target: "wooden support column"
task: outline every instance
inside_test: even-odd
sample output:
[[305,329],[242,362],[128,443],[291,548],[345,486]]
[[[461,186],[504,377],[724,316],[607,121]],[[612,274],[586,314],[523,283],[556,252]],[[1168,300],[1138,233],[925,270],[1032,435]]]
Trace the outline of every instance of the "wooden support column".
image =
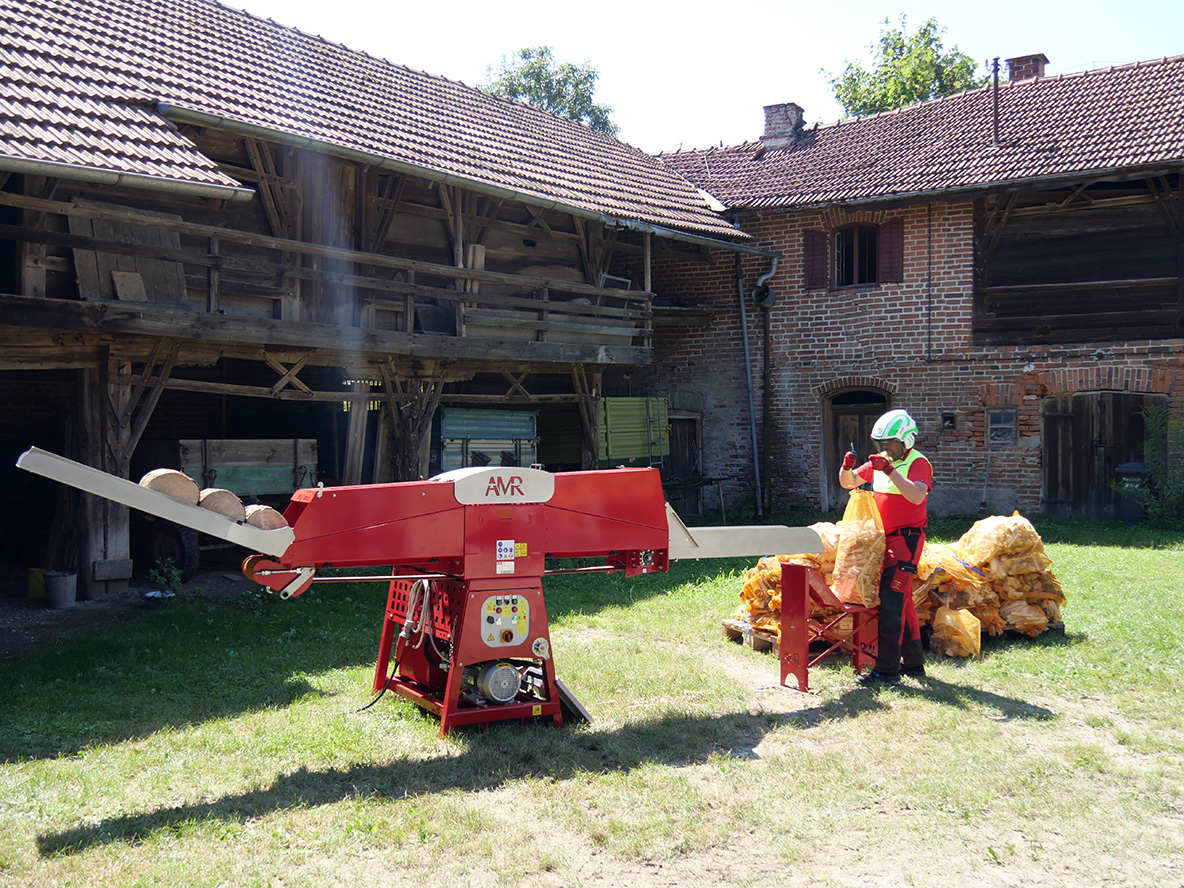
[[[357,485],[362,483],[366,438],[366,432],[369,402],[364,398],[355,397],[350,404],[345,463],[342,480],[345,485]],[[370,384],[363,382],[354,382],[352,388],[355,396],[364,395],[370,392]]]
[[428,469],[432,421],[444,387],[444,372],[442,368],[413,376],[401,376],[391,360],[379,365],[390,415],[390,465],[394,481],[416,480],[427,475]]
[[[46,293],[46,244],[19,241],[18,267],[20,274],[20,293],[27,296],[44,297]],[[52,199],[60,180],[28,175],[26,181],[25,194],[47,200]],[[30,230],[39,231],[44,229],[46,215],[44,211],[26,209],[23,213],[23,226]]]
[[[120,472],[121,455],[126,452],[132,431],[130,423],[125,419],[132,392],[131,366],[129,362],[112,358],[106,348],[98,366],[80,371],[80,404],[83,462],[101,470],[123,477],[127,476],[126,464]],[[82,600],[126,593],[131,573],[129,513],[127,507],[101,497],[82,493],[78,595]]]
[[643,289],[647,292],[652,292],[652,281],[651,266],[652,258],[651,235],[647,230],[644,234],[644,251],[643,260],[644,266],[643,279],[644,277]]
[[573,363],[572,368],[573,385],[578,398],[577,403],[581,421],[581,469],[586,470],[599,469],[600,429],[600,395],[603,371],[597,367],[589,374],[587,366]]

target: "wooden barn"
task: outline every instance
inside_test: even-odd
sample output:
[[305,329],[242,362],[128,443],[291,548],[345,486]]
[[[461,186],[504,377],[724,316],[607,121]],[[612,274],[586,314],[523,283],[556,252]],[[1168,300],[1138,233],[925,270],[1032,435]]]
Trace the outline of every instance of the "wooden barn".
[[[744,257],[732,288],[701,274],[684,295],[723,317],[735,317],[736,294],[748,292],[746,325],[729,324],[707,344],[693,335],[663,340],[642,384],[680,404],[681,392],[717,384],[713,366],[730,366],[731,355],[750,354],[748,378],[733,381],[732,401],[753,398],[756,433],[737,422],[720,394],[704,404],[706,473],[736,478],[747,469],[771,510],[802,502],[842,505],[836,467],[850,444],[867,453],[871,422],[887,408],[907,407],[921,425],[920,449],[931,456],[937,474],[931,511],[973,516],[986,501],[992,510],[1131,519],[1113,483],[1137,477],[1144,459],[1144,411],[1151,406],[1184,411],[1184,192],[1184,56],[1047,78],[1045,55],[1012,58],[994,83],[977,90],[831,126],[806,125],[803,109],[792,103],[767,106],[762,138],[739,145],[663,155],[661,160],[724,203],[729,218],[782,259],[774,276]],[[655,288],[686,276],[686,267],[661,262],[654,270]]]
[[[541,459],[548,468],[594,467],[608,446],[601,427],[604,395],[639,398],[651,424],[658,408],[629,385],[630,371],[652,364],[663,313],[677,315],[681,282],[657,287],[650,270],[661,260],[711,268],[738,251],[768,265],[772,256],[719,214],[692,184],[657,159],[581,125],[366,55],[205,0],[7,0],[0,12],[0,374],[6,408],[0,418],[3,562],[79,570],[80,596],[126,588],[135,536],[126,509],[92,497],[73,498],[57,486],[12,468],[16,455],[33,444],[134,480],[146,467],[184,468],[212,488],[240,471],[244,495],[311,484],[349,484],[419,477],[443,454],[475,461]],[[695,476],[693,441],[672,454],[666,427],[635,457],[662,464],[670,479]],[[192,543],[154,528],[153,548],[187,559]],[[509,411],[527,413],[535,441],[501,429]]]

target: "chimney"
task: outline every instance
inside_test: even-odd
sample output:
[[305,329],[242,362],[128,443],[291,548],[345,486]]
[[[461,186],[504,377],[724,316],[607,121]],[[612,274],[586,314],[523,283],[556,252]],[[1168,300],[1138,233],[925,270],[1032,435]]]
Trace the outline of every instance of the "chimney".
[[798,141],[803,127],[804,110],[793,102],[782,104],[764,106],[765,122],[765,131],[761,138],[765,148],[772,149],[791,146]]
[[1010,82],[1040,78],[1045,75],[1045,67],[1050,60],[1043,54],[1037,54],[1012,58],[1005,61],[1008,66]]

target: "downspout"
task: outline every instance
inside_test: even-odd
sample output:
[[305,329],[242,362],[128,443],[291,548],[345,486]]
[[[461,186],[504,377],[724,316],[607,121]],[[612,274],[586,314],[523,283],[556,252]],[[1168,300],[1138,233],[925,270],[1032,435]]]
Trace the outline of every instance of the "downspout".
[[753,293],[753,299],[762,309],[763,333],[763,413],[762,446],[763,481],[765,486],[762,490],[762,502],[768,502],[770,493],[768,489],[771,479],[772,378],[771,365],[771,309],[775,301],[775,294],[766,284],[776,273],[778,268],[779,254],[774,254],[771,258],[770,270],[758,278]]
[[756,512],[757,517],[763,517],[762,485],[760,467],[759,451],[757,446],[756,421],[747,319],[746,301],[740,255],[735,253],[736,278],[739,302],[746,380],[747,395],[755,488]]
[[927,204],[927,270],[926,293],[926,363],[932,362],[932,340],[933,336],[932,313],[933,242],[932,227],[932,202]]
[[762,461],[764,486],[762,500],[766,502],[770,500],[771,458],[771,435],[770,431],[772,422],[771,395],[772,388],[771,367],[771,341],[770,320],[771,310],[769,306],[761,306],[763,326],[763,415],[762,438]]

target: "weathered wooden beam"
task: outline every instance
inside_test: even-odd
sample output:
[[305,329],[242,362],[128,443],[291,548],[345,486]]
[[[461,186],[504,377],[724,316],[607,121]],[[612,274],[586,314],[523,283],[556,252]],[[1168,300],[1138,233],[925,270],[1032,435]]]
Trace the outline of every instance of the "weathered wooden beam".
[[296,377],[299,372],[317,353],[316,349],[311,350],[300,358],[292,367],[288,368],[277,359],[268,353],[266,349],[260,349],[260,353],[265,363],[280,375],[280,379],[269,389],[274,395],[291,384],[306,394],[311,394],[312,390]]
[[600,395],[603,372],[599,368],[593,369],[590,378],[588,368],[582,364],[571,364],[573,388],[578,398],[577,404],[581,422],[581,469],[590,470],[599,468]]
[[[134,211],[114,213],[94,207],[78,207],[58,201],[41,200],[16,194],[0,193],[0,206],[18,206],[67,215],[111,219],[124,224],[139,224],[203,238],[217,237],[229,242],[350,262],[449,278],[459,282],[468,281],[536,287],[545,284],[555,289],[590,296],[605,294],[605,290],[594,285],[492,271],[482,271],[360,251],[227,229],[222,227],[136,215]],[[77,239],[59,232],[32,232],[17,226],[0,226],[0,238],[18,241],[28,239],[35,243],[49,243],[115,252],[122,249],[132,255],[142,255],[127,248],[139,245],[93,239]],[[152,251],[141,254],[148,257],[207,265],[215,261],[208,253],[196,253],[152,247]],[[271,265],[271,271],[296,271],[281,265]],[[219,257],[220,268],[230,268],[230,259]],[[631,294],[636,297],[645,296],[642,291]],[[269,263],[256,263],[257,269]]]
[[412,334],[400,331],[353,329],[344,337],[342,327],[316,323],[211,315],[163,305],[146,309],[143,304],[123,304],[115,302],[88,302],[3,295],[0,299],[0,327],[38,328],[111,336],[182,337],[187,344],[206,341],[256,348],[306,350],[309,342],[326,343],[317,364],[338,365],[349,356],[369,358],[400,356],[429,360],[459,360],[472,364],[495,360],[567,364],[577,359],[607,364],[649,364],[653,353],[646,347],[610,343],[538,342]]
[[354,397],[350,399],[345,461],[342,481],[348,486],[361,484],[364,463],[368,409],[371,398],[369,383],[355,381],[352,385],[352,393]]
[[177,360],[181,347],[180,340],[161,340],[154,348],[149,360],[145,365],[140,381],[134,385],[125,408],[127,420],[131,420],[132,412],[138,404],[152,372],[156,372],[156,380],[153,384],[131,427],[127,440],[124,444],[125,450],[119,456],[119,466],[130,465],[131,457],[140,440],[159,401],[165,383],[170,375]]
[[[274,392],[269,387],[245,385],[204,380],[181,379],[173,377],[163,381],[163,388],[171,390],[285,401],[337,403],[355,400],[355,395],[348,391],[333,392],[313,391],[308,392],[285,390]],[[361,397],[366,400],[373,397],[368,394]],[[154,377],[152,383],[158,382]]]

